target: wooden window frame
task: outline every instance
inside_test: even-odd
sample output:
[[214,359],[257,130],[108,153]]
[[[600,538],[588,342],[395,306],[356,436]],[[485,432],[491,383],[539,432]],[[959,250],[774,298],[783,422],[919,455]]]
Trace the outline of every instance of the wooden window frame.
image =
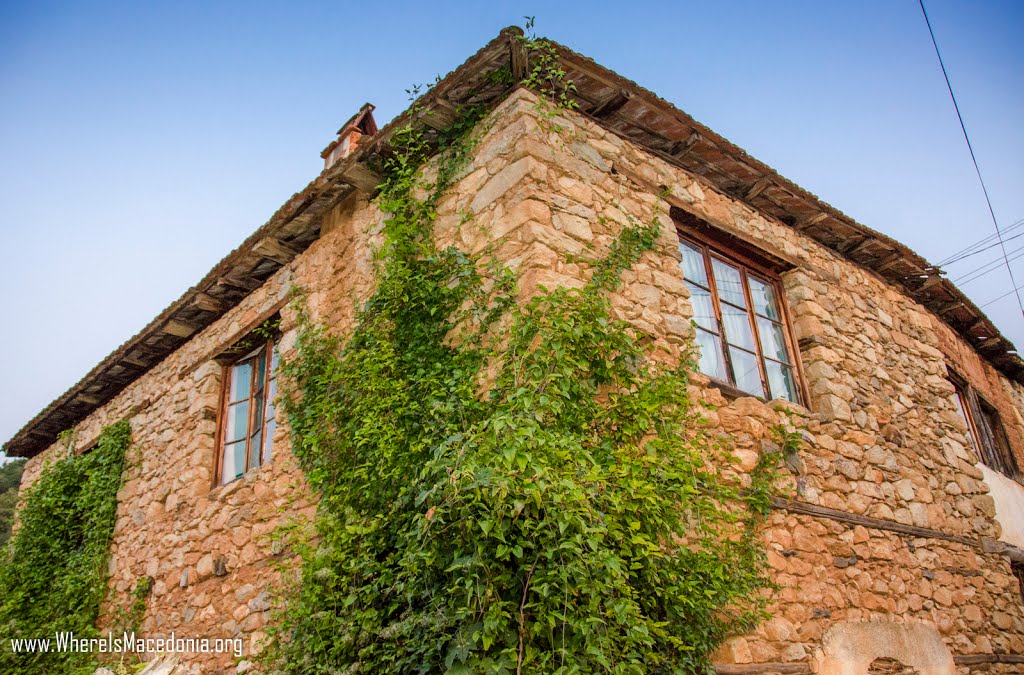
[[981,463],[1011,479],[1021,483],[1024,478],[1012,452],[1003,422],[997,408],[977,393],[965,378],[951,369],[947,369],[949,381],[954,385],[955,391],[954,395],[959,399],[962,415],[965,419],[969,432],[969,438]]
[[[764,359],[779,362],[764,354],[748,278],[750,274],[773,289],[779,315],[779,320],[766,319],[780,325],[790,363],[784,364],[793,371],[795,403],[806,407],[810,398],[805,384],[797,341],[792,330],[793,325],[780,274],[794,266],[783,261],[779,261],[738,238],[720,231],[692,214],[673,208],[672,215],[679,240],[701,251],[707,274],[713,309],[721,338],[724,334],[721,302],[712,265],[713,258],[718,258],[740,270],[747,317],[753,337],[759,375],[765,396],[758,396],[739,388],[735,382],[725,381],[708,376],[714,386],[733,397],[752,396],[765,401],[772,394]],[[723,341],[722,357],[729,376],[736,379],[728,344]]]
[[[269,337],[241,356],[222,360],[221,387],[215,443],[216,450],[214,487],[226,485],[244,476],[248,471],[268,463],[272,457],[273,430],[269,428],[272,422],[276,429],[277,408],[272,403],[277,375],[274,363],[278,340]],[[248,400],[245,445],[245,468],[240,474],[228,480],[223,476],[229,413],[229,407]],[[235,401],[230,401],[232,369],[247,362],[253,362],[250,375],[249,396]],[[256,432],[253,428],[256,406],[252,403],[261,399],[262,419],[260,423],[260,448],[255,463],[251,461],[252,440]],[[255,391],[259,375],[256,363],[263,369],[263,388],[261,392]]]

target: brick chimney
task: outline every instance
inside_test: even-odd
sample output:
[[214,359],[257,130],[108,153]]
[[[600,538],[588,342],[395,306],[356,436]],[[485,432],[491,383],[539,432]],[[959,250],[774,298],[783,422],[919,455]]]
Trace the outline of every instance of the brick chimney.
[[376,107],[370,103],[365,103],[360,110],[341,127],[337,133],[337,138],[330,143],[323,151],[320,156],[324,159],[324,166],[325,170],[340,160],[350,155],[356,148],[364,136],[371,137],[377,133],[378,129],[372,113]]

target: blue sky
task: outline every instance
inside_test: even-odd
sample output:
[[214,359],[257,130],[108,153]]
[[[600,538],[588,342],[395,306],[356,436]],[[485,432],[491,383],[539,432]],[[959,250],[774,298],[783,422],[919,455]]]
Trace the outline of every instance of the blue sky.
[[[381,124],[406,107],[406,88],[452,70],[506,26],[536,14],[538,30],[651,89],[836,207],[937,262],[994,231],[918,6],[914,0],[863,2],[482,3],[22,2],[0,2],[0,210],[4,273],[0,285],[6,316],[0,347],[5,363],[0,380],[0,443],[201,277],[321,169],[320,153],[340,124],[368,100],[375,103]],[[1024,3],[931,1],[926,3],[1002,227],[1024,218]],[[1024,348],[1024,319],[1012,295],[984,308],[1008,337]],[[976,303],[984,303],[1012,289],[1004,268],[963,286]],[[952,278],[994,258],[994,249],[949,268]],[[1011,264],[1024,284],[1024,258]]]

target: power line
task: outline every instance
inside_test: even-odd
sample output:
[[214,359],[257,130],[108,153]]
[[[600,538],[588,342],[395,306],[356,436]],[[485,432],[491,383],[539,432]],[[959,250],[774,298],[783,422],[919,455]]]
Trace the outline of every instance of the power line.
[[918,1],[927,26],[950,95],[966,142],[983,191],[990,215],[994,224],[998,240],[1003,254],[1003,258],[1014,289],[1022,317],[1024,317],[1024,302],[1021,298],[1020,292],[1010,265],[1001,233],[987,189],[968,134],[939,49],[923,0]]
[[996,302],[1008,296],[1013,294],[1018,291],[1024,290],[1024,287],[1018,287],[1014,289],[980,305],[979,304],[979,308],[983,308]]
[[[944,266],[951,265],[989,250],[1000,245],[1000,243],[993,243],[971,252],[965,253],[941,264]],[[1021,237],[1024,236],[1024,232],[1020,232],[1010,237],[1006,237],[1003,241],[1008,242]],[[1004,233],[1008,232],[1010,230],[1004,230]]]
[[997,259],[959,277],[951,280],[958,285],[964,285],[973,281],[1001,268],[1005,264],[1024,256],[1024,246],[1009,252],[1009,259]]
[[[983,238],[964,248],[952,254],[935,265],[940,266],[944,266],[960,260],[981,251],[976,249],[996,239],[997,235],[993,234]],[[1001,230],[1004,235],[1024,225],[1024,219],[1020,219],[1009,226]]]

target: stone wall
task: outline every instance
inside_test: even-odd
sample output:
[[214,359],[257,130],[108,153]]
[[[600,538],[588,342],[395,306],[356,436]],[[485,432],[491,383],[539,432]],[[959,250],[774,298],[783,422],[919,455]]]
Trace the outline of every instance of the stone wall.
[[[935,317],[880,279],[787,227],[712,189],[705,181],[650,155],[574,113],[564,114],[554,128],[540,119],[534,95],[520,89],[494,111],[472,161],[439,207],[438,240],[478,252],[493,244],[495,255],[518,271],[524,298],[543,286],[583,283],[588,268],[566,256],[595,256],[606,250],[625,222],[660,219],[664,229],[656,248],[629,273],[613,304],[669,361],[677,360],[692,336],[690,302],[680,271],[676,234],[667,214],[675,205],[793,265],[783,277],[809,398],[807,406],[727,396],[701,375],[693,376],[693,396],[712,405],[709,422],[735,438],[742,468],[752,468],[774,425],[786,420],[805,429],[808,443],[788,480],[792,502],[772,515],[764,534],[778,585],[773,618],[751,635],[731,639],[716,657],[730,673],[811,668],[825,632],[837,624],[869,621],[932,626],[953,656],[1024,653],[1024,608],[1007,560],[980,548],[980,537],[999,537],[991,498],[952,402],[946,372],[947,358],[999,407],[1020,457],[1024,390],[999,375]],[[285,425],[277,429],[273,461],[226,486],[214,487],[215,435],[221,368],[210,358],[282,304],[291,284],[306,288],[312,317],[342,333],[352,325],[355,308],[372,286],[372,252],[379,215],[362,195],[335,209],[322,226],[322,238],[234,309],[79,425],[79,449],[88,447],[103,425],[128,416],[132,421],[137,456],[121,493],[110,568],[112,585],[122,596],[147,574],[156,580],[143,625],[146,635],[244,636],[251,647],[262,637],[275,573],[269,532],[292,514],[309,515],[315,506],[289,453]],[[207,672],[235,670],[231,657],[196,656],[191,663]],[[282,312],[285,357],[294,339],[294,318],[286,307]],[[56,446],[29,462],[25,484],[34,479],[43,460],[62,451]],[[960,666],[978,672],[1003,672],[1004,664]]]
[[[765,532],[779,589],[774,618],[751,635],[731,640],[718,656],[723,663],[808,664],[825,630],[838,622],[923,622],[935,627],[954,656],[1024,652],[1024,607],[1006,558],[982,550],[981,537],[999,537],[993,502],[950,396],[954,389],[945,377],[948,360],[999,409],[1019,455],[1021,387],[1000,376],[934,316],[875,275],[794,231],[713,190],[707,183],[643,151],[574,113],[560,119],[558,133],[538,127],[518,139],[510,138],[506,166],[530,166],[512,181],[484,180],[469,206],[477,221],[502,220],[500,235],[528,245],[521,276],[526,294],[537,285],[576,284],[586,273],[565,255],[603,251],[628,217],[644,223],[658,216],[665,227],[657,249],[637,266],[615,303],[621,314],[654,340],[670,360],[689,337],[690,307],[679,270],[676,234],[665,214],[675,205],[794,266],[783,278],[810,398],[808,406],[728,397],[701,376],[694,377],[694,393],[716,408],[710,420],[737,439],[739,458],[751,468],[770,428],[787,417],[807,430],[808,442],[792,479],[792,500],[809,509],[779,510]],[[527,214],[525,222],[490,214],[509,205],[486,203],[500,190],[513,194],[514,214]],[[523,94],[518,114],[531,117],[534,108]]]

